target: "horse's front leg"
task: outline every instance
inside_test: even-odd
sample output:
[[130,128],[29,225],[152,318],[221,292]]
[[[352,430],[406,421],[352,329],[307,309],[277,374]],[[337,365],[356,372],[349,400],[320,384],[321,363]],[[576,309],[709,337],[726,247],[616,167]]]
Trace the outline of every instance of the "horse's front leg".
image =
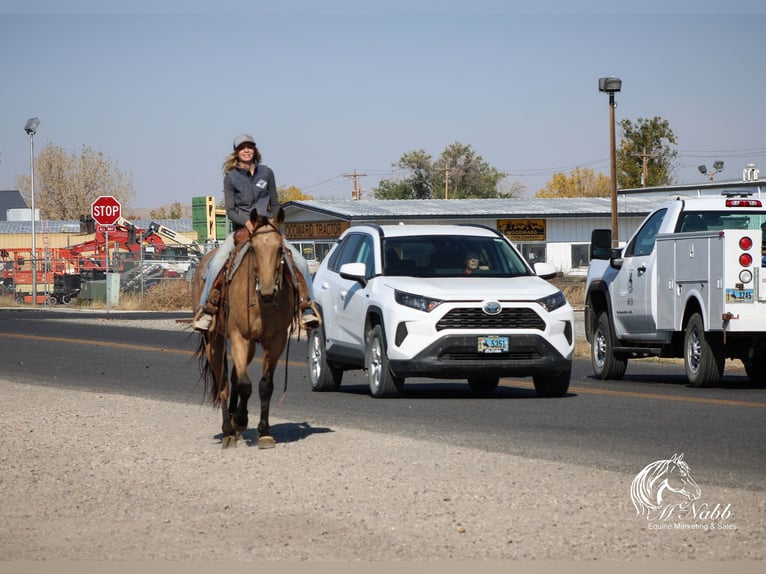
[[238,436],[248,425],[248,414],[247,405],[252,392],[252,383],[249,377],[247,367],[254,354],[254,344],[241,337],[231,337],[231,353],[234,364],[231,376],[231,393],[229,399],[228,413],[230,418],[231,424]]
[[259,435],[258,444],[258,448],[274,448],[275,442],[270,432],[269,416],[270,412],[270,402],[274,391],[273,377],[284,345],[277,344],[277,349],[273,348],[273,344],[268,346],[264,343],[263,350],[262,376],[259,383],[259,394],[261,405],[261,414],[258,426]]

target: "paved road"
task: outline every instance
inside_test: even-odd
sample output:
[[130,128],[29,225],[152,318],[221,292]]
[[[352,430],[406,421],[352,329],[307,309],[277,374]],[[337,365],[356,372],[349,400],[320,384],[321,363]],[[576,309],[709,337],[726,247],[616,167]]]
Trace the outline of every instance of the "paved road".
[[[766,484],[763,474],[766,452],[761,437],[766,436],[766,391],[749,383],[742,371],[728,371],[720,388],[689,389],[679,365],[651,361],[631,362],[623,382],[602,382],[592,379],[588,360],[577,359],[569,394],[561,399],[536,398],[530,379],[504,380],[495,393],[477,398],[462,381],[408,380],[404,398],[378,401],[369,397],[361,372],[346,373],[339,393],[311,393],[305,373],[306,343],[292,340],[288,366],[288,391],[282,403],[273,405],[272,416],[320,427],[342,426],[411,437],[560,462],[583,464],[602,469],[636,473],[650,462],[682,452],[708,484],[763,490]],[[108,321],[98,312],[85,315],[51,311],[0,310],[0,358],[4,380],[141,396],[186,403],[199,403],[203,397],[192,355],[197,336],[190,331],[147,329],[137,325],[180,317],[175,314],[110,314]],[[285,377],[282,367],[277,375],[277,400]]]

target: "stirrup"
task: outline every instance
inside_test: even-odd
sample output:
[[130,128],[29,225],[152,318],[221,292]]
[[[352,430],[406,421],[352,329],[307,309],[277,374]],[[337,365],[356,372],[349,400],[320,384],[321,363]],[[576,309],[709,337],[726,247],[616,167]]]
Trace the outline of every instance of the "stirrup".
[[304,329],[309,330],[317,328],[322,324],[321,318],[314,301],[310,301],[308,305],[301,313],[301,325]]

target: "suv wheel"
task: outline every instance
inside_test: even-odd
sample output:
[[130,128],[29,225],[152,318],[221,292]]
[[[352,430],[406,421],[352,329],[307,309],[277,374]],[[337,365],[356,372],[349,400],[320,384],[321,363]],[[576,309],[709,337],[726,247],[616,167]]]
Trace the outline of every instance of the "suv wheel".
[[534,387],[538,395],[542,397],[561,397],[565,395],[569,387],[571,375],[571,368],[563,373],[555,376],[533,376]]
[[365,367],[372,396],[378,398],[396,396],[400,395],[404,384],[404,378],[396,377],[390,371],[382,325],[375,325],[367,334],[366,338],[365,359]]
[[328,361],[327,362],[324,332],[323,328],[316,328],[310,331],[308,346],[308,362],[309,378],[312,390],[317,392],[334,391],[338,390],[342,381],[343,371]]

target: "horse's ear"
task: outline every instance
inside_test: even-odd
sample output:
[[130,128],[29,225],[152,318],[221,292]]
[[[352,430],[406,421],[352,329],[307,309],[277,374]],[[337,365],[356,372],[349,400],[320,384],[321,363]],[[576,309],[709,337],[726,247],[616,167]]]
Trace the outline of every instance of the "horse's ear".
[[275,217],[272,218],[272,223],[276,225],[276,226],[280,226],[284,220],[284,208],[280,207]]
[[249,218],[252,223],[256,223],[258,221],[258,217],[259,215],[257,209],[253,209],[250,213]]

